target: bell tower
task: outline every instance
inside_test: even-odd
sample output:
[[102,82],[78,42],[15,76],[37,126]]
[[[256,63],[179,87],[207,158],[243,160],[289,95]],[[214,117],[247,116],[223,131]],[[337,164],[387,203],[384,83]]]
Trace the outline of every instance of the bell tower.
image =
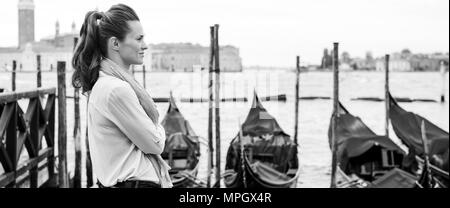
[[18,41],[19,47],[23,47],[26,43],[34,42],[35,34],[35,27],[34,12],[35,6],[33,0],[19,0],[18,7],[18,11],[19,19],[18,17],[19,25],[18,23],[19,35],[19,43]]

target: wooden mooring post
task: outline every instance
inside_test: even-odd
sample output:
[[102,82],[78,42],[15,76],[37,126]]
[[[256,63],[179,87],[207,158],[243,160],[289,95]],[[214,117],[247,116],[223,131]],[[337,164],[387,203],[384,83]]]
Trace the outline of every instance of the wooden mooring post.
[[58,183],[60,188],[69,188],[69,182],[67,172],[67,159],[66,155],[67,145],[67,134],[66,101],[66,78],[65,80],[66,62],[57,61],[57,75],[58,81],[57,79],[58,91],[58,153],[59,157],[58,178]]
[[16,72],[17,64],[15,60],[13,60],[12,67],[12,85],[11,90],[14,91],[16,90]]
[[37,58],[37,86],[39,89],[42,85],[41,67],[41,55],[37,55],[36,60]]
[[298,55],[296,58],[296,76],[295,95],[295,117],[294,136],[294,142],[297,146],[298,144],[298,125],[299,107],[299,83],[300,65],[300,58]]
[[337,125],[339,113],[338,114],[339,96],[339,75],[338,44],[340,43],[334,42],[333,67],[333,105],[332,128],[332,156],[331,179],[331,183],[330,187],[332,188],[336,188],[336,180],[337,160],[337,143],[336,139]]
[[73,182],[73,187],[76,188],[81,188],[81,163],[82,159],[81,144],[81,130],[80,113],[79,96],[80,98],[79,88],[74,88],[74,120],[74,126],[73,135],[75,151],[75,168]]
[[211,187],[211,173],[213,165],[214,148],[213,145],[213,74],[214,52],[214,28],[212,25],[210,28],[210,35],[211,39],[210,44],[209,65],[208,94],[209,95],[208,100],[209,105],[208,112],[208,160],[207,187]]
[[389,109],[390,105],[389,92],[389,59],[390,57],[387,53],[385,56],[385,136],[388,137],[389,137]]
[[216,181],[218,185],[218,188],[220,188],[221,170],[221,165],[220,132],[220,78],[220,73],[219,52],[220,48],[219,47],[218,34],[219,25],[215,23],[214,27],[215,31],[214,32],[214,57],[215,85],[215,121],[216,153]]
[[446,75],[445,77],[446,72],[446,68],[443,60],[442,62],[441,60],[440,65],[440,69],[441,81],[441,85],[442,83],[441,89],[440,102],[443,103],[445,102],[445,98],[446,88],[447,84],[446,86]]

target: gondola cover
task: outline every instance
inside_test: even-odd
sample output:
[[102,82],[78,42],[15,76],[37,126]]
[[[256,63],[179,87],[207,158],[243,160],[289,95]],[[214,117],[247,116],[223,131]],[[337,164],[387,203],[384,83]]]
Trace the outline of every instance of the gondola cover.
[[443,130],[425,118],[417,114],[405,110],[400,107],[394,98],[390,95],[389,104],[390,102],[389,114],[392,126],[398,138],[409,148],[408,163],[409,167],[414,165],[416,155],[423,157],[424,151],[422,139],[421,126],[422,121],[424,121],[429,148],[429,154],[430,162],[434,165],[448,173],[449,169],[449,133]]

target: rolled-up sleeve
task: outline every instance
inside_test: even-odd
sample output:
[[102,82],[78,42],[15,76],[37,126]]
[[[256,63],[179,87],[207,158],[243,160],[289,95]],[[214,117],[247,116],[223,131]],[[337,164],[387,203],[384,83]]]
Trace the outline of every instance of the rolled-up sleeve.
[[151,119],[147,115],[143,108],[140,104],[138,98],[132,88],[126,82],[124,84],[115,88],[110,94],[108,98],[108,117],[138,148],[146,154],[160,154],[163,152],[166,138],[164,128],[159,123],[155,125]]

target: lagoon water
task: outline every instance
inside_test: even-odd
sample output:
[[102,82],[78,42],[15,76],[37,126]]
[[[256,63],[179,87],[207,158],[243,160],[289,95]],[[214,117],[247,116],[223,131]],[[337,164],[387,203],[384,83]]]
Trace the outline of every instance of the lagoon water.
[[[287,102],[268,101],[263,103],[269,113],[275,117],[285,132],[290,135],[294,136],[294,117],[295,75],[294,71],[278,70],[247,70],[240,73],[221,73],[221,83],[220,94],[222,98],[235,97],[248,97],[249,102],[230,102],[220,103],[221,131],[221,158],[222,172],[225,164],[226,153],[231,140],[238,132],[238,123],[244,121],[251,105],[254,89],[261,96],[287,94]],[[328,144],[327,132],[332,109],[332,100],[300,100],[299,105],[299,147],[300,175],[297,187],[329,187],[330,175],[331,154]],[[353,97],[384,97],[384,72],[340,72],[340,100],[352,114],[359,116],[376,134],[384,134],[385,107],[384,102],[352,101]],[[175,98],[208,98],[208,74],[204,72],[185,73],[181,72],[152,72],[146,74],[146,86],[153,97],[168,97],[171,90]],[[439,100],[442,89],[442,76],[437,72],[391,72],[390,77],[390,85],[391,93],[396,97],[420,98]],[[449,77],[448,72],[445,76],[446,84],[445,94],[447,103],[412,102],[414,103],[399,103],[405,109],[420,114],[446,131],[449,131],[449,98],[448,81]],[[332,97],[333,87],[332,72],[306,72],[300,74],[300,96],[325,96]],[[207,138],[208,103],[184,103],[178,102],[178,106],[197,134],[203,138]],[[67,99],[67,115],[68,157],[69,169],[73,174],[74,166],[73,125],[74,119],[73,100]],[[28,90],[36,87],[36,73],[17,73],[17,91]],[[42,72],[43,87],[56,87],[56,72]],[[199,178],[205,179],[207,155],[205,150],[206,146],[202,146]],[[11,73],[0,72],[0,88],[11,89]],[[82,145],[84,149],[86,99],[82,95],[81,104],[81,118],[83,141]],[[168,108],[168,103],[157,103],[161,121]],[[73,95],[73,89],[70,84],[71,72],[66,75],[68,89],[66,94]],[[391,127],[390,134],[391,138],[400,144]],[[136,79],[142,83],[142,73],[135,73]],[[25,112],[28,103],[21,101],[20,105]],[[4,170],[0,166],[0,174]],[[22,157],[26,157],[25,150]]]

